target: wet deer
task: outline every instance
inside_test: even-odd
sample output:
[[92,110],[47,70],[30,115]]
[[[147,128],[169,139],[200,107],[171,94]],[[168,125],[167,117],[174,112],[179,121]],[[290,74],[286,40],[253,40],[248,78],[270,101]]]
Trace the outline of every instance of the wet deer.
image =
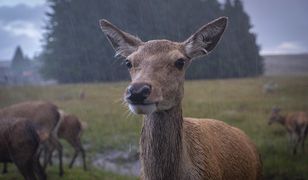
[[[40,140],[40,149],[48,144],[53,144],[56,148],[58,152],[59,156],[59,173],[61,177],[64,172],[62,164],[62,146],[59,141],[57,137],[57,130],[59,127],[59,123],[61,118],[57,106],[52,103],[43,101],[27,101],[19,103],[0,109],[0,118],[16,117],[19,118],[27,118],[31,120],[35,126],[36,132],[38,133]],[[44,158],[46,162],[49,157],[45,156]],[[48,163],[45,163],[43,168],[46,168]]]
[[131,82],[124,94],[124,99],[127,103],[130,110],[137,114],[143,114],[144,118],[140,141],[140,155],[142,167],[141,172],[141,179],[152,180],[164,179],[167,180],[175,180],[188,179],[192,180],[207,179],[234,179],[253,180],[261,178],[261,162],[259,154],[253,142],[240,130],[217,120],[207,119],[184,118],[182,115],[182,108],[181,104],[184,94],[184,86],[185,72],[194,58],[206,55],[212,51],[219,41],[227,25],[227,17],[222,17],[205,25],[183,42],[174,42],[167,40],[152,40],[145,42],[136,37],[121,30],[106,20],[100,20],[100,26],[116,53],[116,56],[121,56],[125,58],[125,63],[129,71],[131,78]]
[[308,117],[306,113],[304,112],[297,112],[289,113],[285,115],[280,114],[281,109],[276,107],[275,106],[272,110],[268,123],[270,125],[273,123],[278,123],[285,127],[285,128],[288,133],[290,143],[292,147],[292,153],[293,155],[297,153],[297,149],[298,145],[301,145],[302,149],[302,153],[303,152],[305,151],[304,146],[305,140],[307,136],[308,132]]
[[25,180],[35,180],[36,176],[41,180],[46,180],[46,175],[39,161],[39,157],[37,152],[39,147],[40,140],[32,120],[23,118],[14,118],[10,117],[8,118],[0,118],[0,161],[5,163],[12,162],[15,164]]
[[[72,168],[75,161],[79,153],[81,153],[81,155],[83,163],[83,168],[86,172],[87,168],[86,163],[86,153],[81,141],[81,137],[83,133],[87,126],[87,123],[83,122],[76,116],[72,114],[65,113],[63,110],[59,110],[60,113],[62,118],[57,134],[60,139],[64,139],[65,140],[73,147],[75,152],[74,153],[73,157],[69,165],[69,168]],[[50,152],[44,152],[46,153],[50,153],[51,155],[49,161],[50,164],[52,164],[52,159],[51,159],[55,146],[54,148],[51,144],[46,150]]]

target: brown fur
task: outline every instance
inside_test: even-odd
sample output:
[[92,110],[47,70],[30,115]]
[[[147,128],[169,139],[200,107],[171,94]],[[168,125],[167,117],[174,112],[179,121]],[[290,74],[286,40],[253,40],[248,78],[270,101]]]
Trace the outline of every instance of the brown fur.
[[[41,101],[28,101],[9,106],[0,110],[0,118],[9,117],[18,117],[27,118],[31,119],[40,138],[42,145],[49,143],[53,144],[57,149],[59,153],[59,162],[60,176],[64,173],[62,165],[62,146],[55,135],[55,127],[59,121],[60,115],[57,106],[49,102]],[[46,168],[46,164],[44,164],[44,168]],[[46,156],[45,159],[49,159]]]
[[[60,125],[57,133],[59,138],[65,139],[74,149],[75,150],[74,155],[69,166],[71,169],[79,153],[80,152],[81,152],[83,161],[83,166],[84,170],[87,170],[86,161],[86,154],[81,142],[81,136],[86,125],[83,121],[82,123],[77,116],[70,114],[66,114],[62,111],[61,111],[63,118],[60,123]],[[50,150],[53,151],[53,150],[54,149]]]
[[[196,177],[196,173],[200,177],[197,179],[260,179],[261,177],[262,167],[260,161],[260,157],[254,144],[245,133],[244,133],[239,129],[226,124],[220,121],[208,119],[200,119],[186,118],[184,121],[184,127],[186,146],[189,157],[195,157],[191,159],[192,167],[205,166],[201,168],[196,168],[192,171],[190,171],[191,177]],[[198,153],[203,149],[203,153]]]
[[[202,27],[195,33],[185,41],[180,43],[166,40],[152,40],[147,42],[143,42],[139,39],[119,29],[106,20],[100,20],[100,26],[118,55],[123,56],[130,65],[128,66],[132,81],[124,95],[126,101],[132,111],[138,114],[145,114],[141,136],[140,145],[142,169],[141,174],[141,179],[152,180],[164,179],[165,180],[195,180],[208,179],[227,180],[231,179],[242,180],[254,180],[261,179],[262,166],[260,156],[254,144],[241,130],[216,120],[203,119],[183,118],[181,104],[184,94],[184,82],[185,72],[194,58],[208,54],[215,47],[224,31],[227,23],[227,18],[223,17],[216,20]],[[142,98],[143,103],[138,101],[134,102],[128,98],[133,94]],[[147,93],[141,93],[142,89],[132,91],[132,87],[138,87],[146,87]],[[184,66],[178,66],[179,61]]]
[[288,133],[291,145],[292,145],[293,151],[292,149],[293,154],[296,154],[298,145],[301,144],[302,150],[304,153],[304,145],[308,132],[308,117],[306,113],[304,112],[294,112],[283,115],[280,114],[280,109],[273,109],[268,123],[270,125],[275,122],[276,122],[280,124],[285,127]]
[[39,146],[40,140],[38,135],[31,120],[26,119],[10,118],[0,118],[0,161],[5,163],[10,162],[14,162],[18,169],[26,180],[32,180],[36,179],[35,175],[41,180],[47,179],[43,169],[40,164],[37,152]]
[[45,141],[48,139],[59,120],[59,115],[57,107],[51,103],[47,102],[39,101],[27,101],[29,102],[18,103],[2,109],[0,111],[0,117],[19,117],[32,118],[38,132],[40,136],[41,141]]
[[177,107],[164,112],[155,113],[145,117],[144,125],[142,130],[141,141],[142,176],[145,179],[208,179],[242,179],[248,180],[261,179],[262,167],[260,158],[256,148],[252,141],[239,129],[228,125],[220,121],[208,119],[202,119],[186,118],[182,119],[181,111]]

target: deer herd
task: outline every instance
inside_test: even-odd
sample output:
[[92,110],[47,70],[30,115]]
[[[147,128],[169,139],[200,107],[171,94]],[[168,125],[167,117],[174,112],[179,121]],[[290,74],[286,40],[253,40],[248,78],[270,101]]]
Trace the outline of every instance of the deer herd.
[[[12,105],[6,108],[0,109],[0,162],[4,162],[4,165],[2,173],[7,173],[7,163],[12,162],[16,165],[18,169],[25,179],[33,180],[37,178],[42,180],[46,178],[45,170],[47,166],[51,161],[52,153],[55,149],[58,151],[59,161],[59,175],[63,176],[62,154],[63,148],[58,138],[62,138],[72,145],[75,150],[75,154],[70,164],[71,168],[79,152],[82,152],[83,164],[84,168],[86,171],[85,152],[81,142],[81,136],[83,129],[83,123],[75,116],[70,114],[66,114],[55,105],[49,102],[39,101],[29,101]],[[39,160],[40,156],[43,156],[43,167]]]
[[[243,131],[218,120],[183,117],[182,108],[182,101],[184,94],[184,86],[185,72],[194,59],[208,54],[215,48],[222,36],[227,25],[227,17],[221,17],[203,26],[183,42],[175,42],[167,40],[151,40],[145,42],[138,38],[121,30],[106,20],[100,20],[100,26],[118,56],[123,57],[130,74],[131,82],[124,92],[124,100],[133,113],[140,114],[144,117],[140,141],[141,179],[150,180],[199,180],[204,179],[231,180],[255,180],[262,179],[262,166],[261,157],[254,143]],[[28,101],[0,109],[0,161],[4,164],[3,173],[7,172],[7,163],[12,162],[16,165],[23,177],[28,180],[37,179],[43,180],[47,178],[45,171],[47,165],[52,163],[52,154],[56,149],[59,159],[59,175],[63,176],[63,148],[58,138],[66,140],[74,148],[75,152],[68,167],[72,167],[77,156],[81,153],[83,161],[83,169],[87,169],[85,151],[81,143],[81,136],[86,124],[80,121],[77,116],[64,112],[51,102],[37,101]],[[304,142],[308,132],[308,117],[303,111],[283,116],[278,108],[273,108],[268,124],[276,122],[284,126],[289,134],[293,153],[297,153],[297,146],[301,145],[304,152]]]

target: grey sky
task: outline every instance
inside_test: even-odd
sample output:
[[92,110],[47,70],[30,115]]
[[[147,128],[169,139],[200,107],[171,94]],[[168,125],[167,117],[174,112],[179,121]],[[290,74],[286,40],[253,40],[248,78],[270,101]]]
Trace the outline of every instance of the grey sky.
[[0,0],[0,60],[8,60],[12,58],[15,47],[20,44],[25,54],[31,57],[41,51],[41,41],[43,32],[44,20],[45,18],[44,13],[46,12],[47,8],[46,4],[41,0],[29,0],[25,1],[19,0]]
[[[308,22],[306,19],[308,16],[308,0],[243,0],[246,12],[250,15],[253,26],[252,31],[258,35],[257,39],[262,48],[261,51],[262,54],[278,54],[282,53],[286,54],[291,53],[308,53]],[[0,60],[11,60],[15,47],[20,44],[25,54],[31,57],[41,51],[41,42],[45,17],[44,13],[48,9],[44,0],[0,0]]]
[[257,33],[258,37],[257,36],[258,41],[262,48],[261,53],[271,54],[290,53],[299,53],[308,52],[308,23],[307,19],[308,15],[308,0],[243,0],[245,9],[251,17],[251,21],[254,26],[253,31]]

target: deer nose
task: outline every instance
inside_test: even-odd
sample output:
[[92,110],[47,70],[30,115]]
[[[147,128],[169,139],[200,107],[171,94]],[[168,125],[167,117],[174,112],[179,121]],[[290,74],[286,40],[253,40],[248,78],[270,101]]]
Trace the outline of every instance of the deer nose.
[[126,95],[126,99],[129,103],[134,104],[144,104],[144,102],[149,96],[151,92],[151,85],[150,85],[146,83],[133,83],[135,84],[131,84],[127,89]]

